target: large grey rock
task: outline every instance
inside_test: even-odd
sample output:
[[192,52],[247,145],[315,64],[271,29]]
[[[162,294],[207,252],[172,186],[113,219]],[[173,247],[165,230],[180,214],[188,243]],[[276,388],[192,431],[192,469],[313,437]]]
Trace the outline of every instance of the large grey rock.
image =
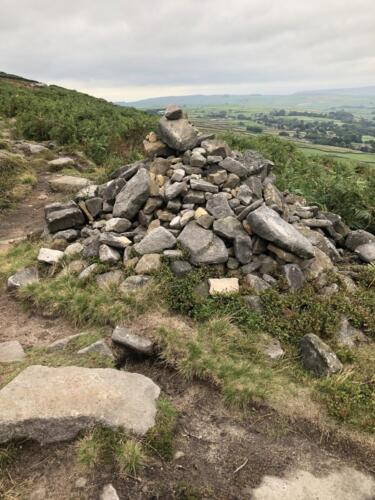
[[248,171],[246,167],[240,162],[230,157],[228,157],[219,163],[219,166],[229,172],[237,175],[238,177],[243,178],[247,176],[248,175]]
[[336,355],[324,341],[314,334],[307,334],[302,339],[300,347],[301,351],[302,361],[305,367],[313,371],[318,375],[322,376],[341,371],[343,367]]
[[161,266],[161,254],[152,253],[150,254],[146,254],[141,257],[137,264],[135,268],[136,273],[140,275],[146,275],[151,274],[159,270]]
[[150,178],[146,168],[140,168],[135,176],[134,175],[117,196],[113,210],[114,217],[122,217],[131,220],[136,216],[138,212],[146,202],[150,192]]
[[58,232],[54,234],[52,238],[53,240],[58,239],[64,239],[69,243],[73,242],[78,239],[80,235],[80,231],[76,229],[67,229]]
[[161,253],[163,250],[173,248],[176,244],[176,239],[174,235],[169,231],[163,227],[158,227],[149,232],[141,241],[133,246],[136,252],[142,255],[152,253]]
[[230,208],[226,194],[221,192],[213,195],[211,199],[207,200],[206,209],[211,215],[217,219],[224,218],[230,216],[234,216],[234,211]]
[[358,246],[370,243],[375,243],[375,235],[363,230],[359,229],[360,230],[350,231],[345,241],[345,244],[348,249],[354,252]]
[[126,183],[125,179],[121,177],[110,181],[106,183],[98,186],[98,195],[105,201],[109,202],[113,202],[120,191],[122,190]]
[[191,125],[187,119],[183,118],[175,120],[169,120],[165,117],[162,117],[159,123],[158,133],[163,142],[176,151],[183,152],[189,149],[193,149],[197,143],[198,137],[198,131]]
[[363,244],[358,246],[355,250],[356,254],[357,253],[363,262],[370,263],[375,262],[375,240],[374,242]]
[[219,236],[227,239],[232,240],[241,235],[246,234],[241,223],[236,218],[232,216],[228,216],[220,219],[215,220],[213,224],[213,231]]
[[64,193],[74,193],[92,184],[92,181],[82,177],[71,176],[65,175],[56,175],[49,180],[49,185],[52,191]]
[[189,252],[190,261],[194,264],[214,264],[223,263],[228,260],[228,251],[223,241],[211,231],[203,228],[193,221],[187,224],[177,239],[183,248],[184,249]]
[[28,284],[34,283],[39,281],[39,276],[37,267],[31,267],[29,268],[23,268],[18,271],[13,275],[8,278],[7,283],[7,287],[8,291],[12,291],[17,289]]
[[188,261],[180,260],[175,260],[170,263],[170,268],[173,274],[178,278],[180,278],[192,271],[192,267],[191,265]]
[[124,280],[124,282],[120,284],[119,290],[123,293],[127,293],[136,291],[145,286],[149,283],[151,278],[149,276],[139,275],[132,275],[134,276],[130,276]]
[[137,334],[130,330],[129,328],[117,326],[113,331],[112,336],[112,341],[122,346],[130,349],[140,354],[150,356],[154,354],[154,349],[155,347],[153,341],[146,337]]
[[214,156],[218,156],[222,158],[229,156],[230,152],[230,149],[228,145],[224,141],[216,139],[210,139],[202,141],[201,146],[201,147],[205,149],[207,153],[207,155]]
[[190,183],[191,189],[201,191],[213,193],[218,193],[218,186],[214,185],[209,182],[202,179],[191,179]]
[[74,228],[79,228],[83,226],[85,222],[84,216],[82,212],[77,205],[73,202],[65,205],[58,205],[54,210],[52,205],[50,209],[46,210],[46,218],[47,226],[50,232],[53,233],[64,230]]
[[37,259],[39,262],[50,265],[59,263],[64,256],[64,252],[47,248],[41,248],[39,251]]
[[282,219],[277,212],[266,206],[262,206],[249,214],[247,220],[250,224],[253,232],[262,238],[273,243],[278,246],[300,257],[307,259],[314,257],[314,250],[312,245],[307,238],[306,238],[291,225]]
[[99,197],[95,197],[88,199],[85,201],[86,207],[89,212],[94,219],[100,212],[102,209],[103,203],[103,199]]
[[0,363],[11,363],[21,361],[25,358],[25,353],[20,343],[16,341],[8,341],[0,343]]
[[114,271],[109,271],[105,273],[100,274],[96,276],[96,281],[100,289],[106,289],[112,286],[118,286],[121,282],[123,279],[123,274],[121,270],[112,270]]
[[155,400],[159,395],[161,389],[149,379],[141,375],[113,369],[93,369],[71,366],[55,368],[37,365],[28,367],[0,391],[0,442],[6,442],[15,439],[32,439],[44,444],[72,439],[79,433],[96,425],[100,425],[114,429],[122,427],[128,432],[143,435],[154,425],[156,412]]

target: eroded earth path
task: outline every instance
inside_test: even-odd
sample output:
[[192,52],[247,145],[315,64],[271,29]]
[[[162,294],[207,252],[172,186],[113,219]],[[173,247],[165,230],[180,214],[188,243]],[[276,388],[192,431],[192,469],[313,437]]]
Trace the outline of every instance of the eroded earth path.
[[[42,446],[33,442],[17,443],[17,456],[9,465],[1,469],[0,486],[0,498],[9,500],[18,498],[34,500],[98,499],[105,484],[112,483],[121,499],[193,499],[197,498],[275,500],[370,500],[375,498],[375,482],[371,468],[366,459],[349,447],[335,445],[323,439],[306,424],[291,424],[267,408],[255,407],[245,415],[229,409],[223,404],[220,394],[209,384],[196,381],[188,382],[177,373],[160,363],[129,358],[123,369],[146,375],[159,385],[164,395],[169,398],[180,414],[174,444],[174,460],[166,461],[156,456],[148,461],[137,477],[120,477],[112,464],[104,464],[89,472],[82,470],[75,460],[76,444],[72,442]],[[0,342],[18,339],[25,348],[44,346],[58,339],[81,332],[60,318],[42,316],[32,311],[28,311],[1,289],[0,298]],[[43,205],[56,199],[56,195],[49,192],[46,177],[42,175],[33,191],[17,209],[0,218],[0,240],[10,240],[25,237],[28,233],[43,228]]]

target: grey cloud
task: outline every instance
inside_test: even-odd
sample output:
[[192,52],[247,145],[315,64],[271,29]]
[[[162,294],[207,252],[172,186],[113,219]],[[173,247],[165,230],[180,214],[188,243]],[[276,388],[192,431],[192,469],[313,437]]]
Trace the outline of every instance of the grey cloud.
[[66,0],[62,3],[43,0],[0,0],[0,69],[45,81],[73,85],[110,98],[123,90],[123,97],[169,94],[179,88],[191,93],[209,89],[228,92],[295,90],[301,85],[313,88],[321,86],[354,86],[374,83],[375,67],[375,31],[373,27],[375,19],[375,4],[373,0],[358,0],[354,3],[341,0],[330,0],[310,2],[299,0],[163,0]]

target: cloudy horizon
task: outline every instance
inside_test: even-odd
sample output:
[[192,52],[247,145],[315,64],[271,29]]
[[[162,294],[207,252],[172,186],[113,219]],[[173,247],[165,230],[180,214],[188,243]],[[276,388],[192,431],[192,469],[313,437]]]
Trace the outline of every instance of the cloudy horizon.
[[284,94],[307,90],[369,86],[375,84],[375,3],[371,0],[359,0],[355,3],[338,0],[328,0],[312,3],[299,0],[234,0],[229,4],[224,0],[187,0],[182,3],[170,0],[132,2],[128,0],[109,0],[104,3],[97,0],[67,0],[63,3],[54,3],[43,0],[0,0],[0,70],[45,82],[72,88],[114,101],[129,101],[158,96],[200,94]]

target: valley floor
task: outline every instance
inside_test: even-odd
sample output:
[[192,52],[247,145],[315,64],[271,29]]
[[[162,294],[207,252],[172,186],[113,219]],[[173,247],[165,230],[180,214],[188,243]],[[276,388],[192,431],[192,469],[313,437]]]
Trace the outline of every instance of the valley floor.
[[[244,413],[226,408],[218,391],[208,384],[194,380],[189,382],[180,375],[160,362],[128,358],[122,368],[146,375],[161,387],[162,392],[176,408],[179,415],[174,440],[174,458],[169,461],[155,455],[147,460],[144,468],[136,476],[121,477],[112,463],[101,465],[86,471],[75,459],[76,442],[43,446],[28,442],[16,443],[13,460],[2,464],[0,459],[0,498],[7,500],[15,499],[52,500],[75,499],[98,499],[104,485],[112,482],[121,499],[188,499],[209,498],[213,499],[298,500],[370,500],[375,498],[375,482],[371,465],[360,450],[320,434],[309,422],[290,422],[265,406],[256,406]],[[44,317],[24,308],[4,291],[0,293],[0,342],[16,338],[26,347],[39,347],[80,331],[61,318],[48,315]],[[56,195],[50,193],[43,173],[31,194],[14,211],[0,218],[0,240],[10,240],[23,237],[31,230],[42,229],[44,203],[56,200]],[[110,336],[110,331],[103,331],[105,336]]]

